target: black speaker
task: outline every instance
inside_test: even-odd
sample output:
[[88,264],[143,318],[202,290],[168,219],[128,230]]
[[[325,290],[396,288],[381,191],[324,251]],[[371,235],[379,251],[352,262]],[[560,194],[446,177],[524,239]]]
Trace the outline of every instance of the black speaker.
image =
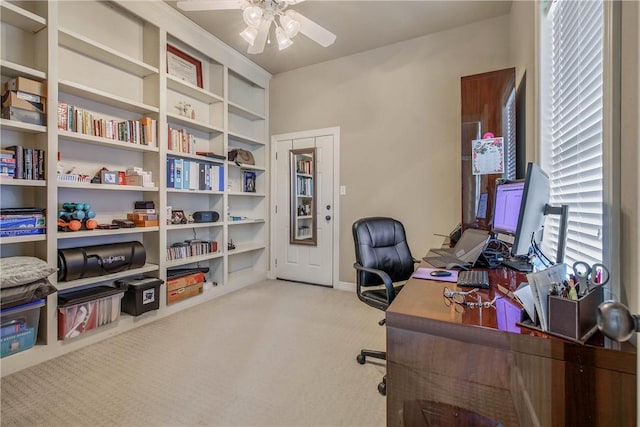
[[219,217],[219,214],[215,211],[196,211],[198,212],[194,212],[192,216],[193,216],[194,222],[198,223],[209,222],[214,222],[218,221]]

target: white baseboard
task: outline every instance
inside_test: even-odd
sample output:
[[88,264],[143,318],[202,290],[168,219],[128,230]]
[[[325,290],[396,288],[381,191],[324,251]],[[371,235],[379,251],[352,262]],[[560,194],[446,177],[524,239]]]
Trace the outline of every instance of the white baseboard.
[[334,285],[334,289],[342,290],[345,291],[354,292],[354,294],[356,290],[356,286],[354,283],[344,282],[340,281]]

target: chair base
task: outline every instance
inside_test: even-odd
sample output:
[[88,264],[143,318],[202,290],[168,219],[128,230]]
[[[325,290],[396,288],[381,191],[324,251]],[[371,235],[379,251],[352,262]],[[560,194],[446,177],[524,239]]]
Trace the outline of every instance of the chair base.
[[362,349],[360,353],[360,354],[357,355],[357,360],[359,364],[364,364],[366,361],[366,357],[370,357],[379,359],[386,360],[386,352],[382,351],[370,350]]
[[[366,361],[366,357],[370,357],[379,359],[386,360],[386,352],[382,351],[368,350],[364,349],[357,355],[356,359],[359,364],[364,364]],[[378,385],[378,390],[381,395],[386,396],[386,374]]]

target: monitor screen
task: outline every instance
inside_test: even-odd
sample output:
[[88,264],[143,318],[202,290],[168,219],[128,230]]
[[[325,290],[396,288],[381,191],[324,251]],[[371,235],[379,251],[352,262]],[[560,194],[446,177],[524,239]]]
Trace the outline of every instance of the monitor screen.
[[527,167],[526,176],[524,184],[523,193],[516,232],[512,249],[512,256],[526,256],[529,252],[530,245],[533,239],[540,244],[541,236],[541,230],[544,224],[545,216],[545,208],[549,201],[550,193],[550,183],[548,175],[537,165],[533,163],[529,163]]
[[515,235],[517,230],[518,221],[525,183],[524,181],[506,183],[497,185],[496,190],[496,194],[494,207],[493,228],[494,232]]

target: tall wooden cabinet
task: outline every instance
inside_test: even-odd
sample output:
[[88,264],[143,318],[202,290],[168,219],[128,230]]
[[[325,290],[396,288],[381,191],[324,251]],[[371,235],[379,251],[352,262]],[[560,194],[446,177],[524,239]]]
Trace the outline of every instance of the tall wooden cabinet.
[[[0,238],[0,256],[35,255],[56,267],[58,249],[139,240],[146,248],[146,264],[140,268],[98,277],[53,283],[60,292],[109,283],[117,279],[143,273],[166,280],[168,268],[199,266],[210,267],[205,279],[212,284],[201,295],[167,306],[164,285],[160,290],[160,309],[136,318],[122,313],[119,322],[64,342],[57,339],[57,294],[50,295],[41,311],[38,341],[32,349],[0,359],[4,375],[179,311],[266,278],[268,261],[268,84],[271,76],[161,1],[145,2],[56,2],[37,1],[31,2],[2,2],[0,14],[3,43],[0,59],[2,82],[19,75],[47,83],[47,126],[39,126],[1,119],[2,148],[17,145],[46,150],[46,180],[0,179],[2,207],[35,207],[47,209],[47,229],[44,235]],[[97,118],[120,121],[150,118],[156,125],[156,143],[146,145],[58,129],[57,112],[59,102],[87,110]],[[159,226],[68,232],[56,230],[57,213],[64,202],[89,202],[99,223],[110,223],[112,219],[125,218],[138,200],[153,201],[159,216]],[[93,176],[102,168],[116,171],[134,167],[151,172],[153,185],[111,185],[59,180],[58,170]],[[209,189],[173,187],[167,165],[176,163],[206,165],[208,169],[220,171],[221,187]],[[184,81],[167,72],[167,44],[174,47],[201,62],[203,79],[202,88]],[[168,259],[168,247],[190,239],[217,241],[217,251],[182,259]],[[216,211],[221,216],[217,222],[171,224],[169,208],[191,214],[197,211]],[[234,147],[251,151],[256,164],[246,165],[196,153],[213,153],[224,156]],[[170,129],[190,134],[193,139],[188,150],[171,143]],[[242,178],[248,170],[255,175],[254,191],[246,191]],[[186,115],[178,107],[187,104],[193,113]]]

